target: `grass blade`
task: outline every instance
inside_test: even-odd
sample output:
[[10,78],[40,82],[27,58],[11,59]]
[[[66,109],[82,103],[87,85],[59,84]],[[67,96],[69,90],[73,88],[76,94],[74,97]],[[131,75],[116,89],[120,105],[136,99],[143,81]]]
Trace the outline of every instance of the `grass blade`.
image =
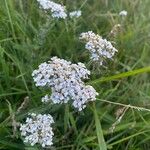
[[107,148],[104,138],[102,130],[100,121],[98,117],[97,111],[94,103],[94,111],[93,109],[94,113],[95,123],[96,127],[96,131],[99,145],[99,150],[107,150]]
[[150,65],[149,67],[145,67],[140,69],[137,69],[135,70],[122,73],[107,77],[103,77],[99,79],[98,79],[88,82],[88,84],[95,84],[99,83],[113,80],[127,77],[132,76],[139,74],[146,73],[146,72],[150,72]]

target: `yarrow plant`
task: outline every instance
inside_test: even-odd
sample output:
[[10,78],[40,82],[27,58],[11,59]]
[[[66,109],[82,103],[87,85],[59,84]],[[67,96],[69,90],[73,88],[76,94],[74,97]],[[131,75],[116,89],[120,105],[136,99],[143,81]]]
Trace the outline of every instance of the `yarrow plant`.
[[32,146],[36,144],[40,144],[42,147],[51,146],[53,144],[52,140],[54,133],[53,133],[51,125],[54,123],[53,117],[49,114],[43,114],[45,115],[32,113],[28,115],[30,116],[28,117],[27,118],[25,124],[21,124],[20,126],[21,136],[25,137],[24,138],[24,142],[26,143],[30,143]]
[[77,11],[73,11],[69,13],[70,18],[79,18],[82,14],[81,10],[75,10]]
[[81,33],[79,38],[80,40],[84,40],[86,43],[85,48],[91,53],[91,57],[90,57],[92,61],[98,62],[101,65],[103,65],[103,62],[107,59],[112,59],[112,58],[117,51],[118,53],[118,50],[112,46],[111,42],[110,42],[105,39],[104,39],[100,36],[91,31],[86,32],[82,33]]
[[45,10],[50,10],[52,14],[52,17],[55,18],[59,18],[66,19],[67,15],[65,7],[60,4],[54,2],[50,0],[37,0],[37,2],[41,5],[39,6]]
[[[37,69],[32,72],[32,76],[36,86],[48,89],[52,92],[47,94],[40,100],[44,103],[51,102],[54,104],[61,104],[71,102],[74,108],[80,111],[86,108],[86,104],[91,101],[95,101],[98,94],[95,89],[91,86],[87,84],[83,81],[89,78],[90,72],[83,63],[79,62],[75,64],[69,61],[55,57],[51,57],[50,61],[40,64]],[[20,125],[21,136],[24,138],[24,142],[32,145],[39,144],[43,147],[50,147],[53,143],[53,138],[54,134],[53,132],[52,125],[54,122],[53,117],[49,114],[40,114],[30,113],[26,119],[25,123]],[[96,62],[103,66],[103,62],[107,59],[111,59],[117,51],[110,42],[98,35],[91,31],[86,32],[80,34],[80,39],[86,42],[85,47],[91,54],[91,59]],[[53,18],[60,18],[65,19],[69,16],[71,19],[78,18],[82,15],[81,9],[67,13],[65,6],[63,6],[50,0],[37,0],[41,8],[46,11],[50,11]],[[119,25],[110,33],[116,35],[117,29],[121,27]],[[45,35],[47,30],[43,29],[41,39],[44,39]],[[45,25],[46,29],[49,27],[49,23]]]
[[96,99],[96,95],[98,95],[98,94],[93,87],[89,85],[85,85],[85,83],[81,80],[84,79],[88,79],[89,74],[90,76],[90,71],[86,69],[85,65],[83,63],[73,64],[69,61],[55,57],[54,57],[47,63],[45,62],[40,65],[39,65],[38,69],[33,71],[32,75],[36,86],[41,87],[46,87],[51,88],[52,93],[51,96],[49,94],[45,96],[42,98],[42,102],[47,102],[51,100],[54,104],[61,103],[59,104],[66,103],[70,100],[74,101],[73,102],[72,105],[80,111],[86,107],[86,103],[90,101],[94,101]]

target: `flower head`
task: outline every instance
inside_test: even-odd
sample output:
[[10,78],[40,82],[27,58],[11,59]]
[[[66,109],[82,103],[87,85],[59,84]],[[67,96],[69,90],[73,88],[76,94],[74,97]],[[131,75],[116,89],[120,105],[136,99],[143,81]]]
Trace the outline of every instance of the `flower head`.
[[124,10],[123,10],[118,14],[121,16],[127,16],[128,12]]
[[50,0],[37,0],[42,8],[45,10],[50,10],[52,14],[52,17],[55,18],[60,18],[65,19],[67,16],[65,7],[60,4],[54,2]]
[[97,34],[96,34],[91,31],[87,31],[89,32],[81,33],[80,38],[80,39],[85,41],[86,43],[85,47],[91,54],[91,58],[94,62],[95,61],[99,62],[100,65],[103,65],[104,60],[108,58],[109,59],[111,59],[118,50],[114,48],[112,44],[108,41]]
[[121,24],[116,24],[116,26],[115,24],[109,34],[109,36],[114,37],[115,37],[120,33],[122,32],[122,28]]
[[52,93],[51,96],[47,95],[42,98],[42,102],[47,102],[51,100],[56,104],[57,103],[66,103],[70,100],[74,101],[73,102],[73,106],[79,110],[83,110],[81,109],[85,108],[85,104],[89,101],[92,101],[96,99],[97,92],[95,90],[92,86],[86,86],[82,80],[83,79],[87,79],[90,74],[90,71],[86,69],[85,65],[83,63],[73,64],[70,62],[63,59],[60,59],[56,57],[54,57],[47,63],[42,63],[37,70],[34,70],[32,74],[34,81],[36,84],[36,86],[45,87],[51,88]]
[[28,115],[30,116],[28,117],[27,118],[25,124],[21,124],[20,128],[21,134],[24,138],[24,142],[26,143],[30,143],[33,147],[33,145],[38,144],[42,145],[42,147],[49,146],[53,145],[52,140],[54,134],[52,130],[51,124],[55,123],[51,115],[49,114],[43,114],[45,115],[32,113]]
[[70,18],[79,18],[82,14],[83,13],[79,10],[75,10],[77,11],[73,11],[69,13]]

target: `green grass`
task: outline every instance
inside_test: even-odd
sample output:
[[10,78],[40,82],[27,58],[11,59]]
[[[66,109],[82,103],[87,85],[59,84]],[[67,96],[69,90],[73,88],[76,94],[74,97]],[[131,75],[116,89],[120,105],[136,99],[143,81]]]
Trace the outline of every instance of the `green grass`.
[[[36,0],[0,0],[0,104],[0,149],[6,149],[13,150],[18,149],[37,150],[42,148],[38,146],[32,147],[23,143],[18,129],[17,131],[11,124],[15,122],[23,122],[28,112],[45,113],[49,113],[54,116],[55,123],[53,127],[55,135],[53,149],[56,150],[104,150],[108,149],[113,150],[150,150],[150,87],[150,33],[150,14],[149,10],[150,0],[73,0],[57,0],[64,4],[70,10],[81,7],[83,12],[83,16],[75,21],[68,20],[64,21],[60,21],[51,19],[48,20],[44,12],[38,8]],[[50,59],[53,55],[76,63],[80,61],[86,64],[87,67],[92,70],[91,78],[87,83],[92,85],[100,93],[95,104],[89,103],[86,109],[79,113],[69,105],[56,106],[48,105],[43,105],[40,100],[44,94],[44,90],[35,87],[31,74],[34,69],[41,63]],[[89,59],[83,44],[78,39],[80,32],[91,30],[115,42],[115,47],[119,50],[118,54],[114,57],[114,61],[108,61],[105,68],[97,68],[89,65]],[[114,25],[122,22],[123,30],[116,38],[109,38],[108,35]],[[23,102],[27,95],[29,97],[29,101],[25,109],[18,113],[17,110]],[[128,15],[124,21],[121,20],[117,13],[124,9],[128,11]],[[120,114],[122,118],[120,122],[116,123],[116,112],[126,107],[126,112]],[[116,124],[112,133],[111,129],[115,122]]]

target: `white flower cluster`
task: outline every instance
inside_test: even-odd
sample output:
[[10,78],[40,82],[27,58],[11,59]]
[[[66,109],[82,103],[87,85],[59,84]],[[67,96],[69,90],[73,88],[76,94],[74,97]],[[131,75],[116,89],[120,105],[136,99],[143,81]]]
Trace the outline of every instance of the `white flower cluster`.
[[108,41],[97,34],[96,34],[91,31],[87,31],[89,32],[81,33],[80,38],[81,40],[85,40],[86,42],[85,48],[91,53],[91,58],[94,62],[95,61],[99,62],[100,65],[103,65],[104,60],[108,58],[109,59],[111,59],[118,50],[113,47],[111,43],[111,42]]
[[86,86],[82,80],[83,79],[87,79],[90,74],[90,71],[86,69],[85,65],[81,63],[76,64],[72,64],[72,63],[63,59],[60,59],[56,57],[54,57],[47,63],[42,63],[37,70],[34,70],[32,74],[34,81],[36,84],[36,86],[45,87],[50,87],[52,92],[51,96],[47,95],[46,96],[42,98],[42,102],[47,102],[51,100],[56,104],[57,103],[66,103],[70,100],[73,100],[73,106],[79,110],[80,111],[87,106],[85,105],[88,101],[92,101],[96,99],[97,92],[95,90],[92,86],[87,85]]
[[75,10],[77,11],[73,11],[69,13],[70,18],[79,18],[82,14],[83,13],[79,10]]
[[45,10],[50,10],[52,14],[52,17],[55,18],[60,18],[65,19],[67,16],[65,7],[60,4],[54,2],[50,0],[37,0],[42,8]]
[[24,140],[25,143],[30,143],[32,146],[36,144],[40,144],[43,146],[41,147],[50,146],[53,144],[52,141],[52,140],[54,133],[53,133],[51,125],[54,123],[53,117],[49,114],[48,115],[44,114],[45,115],[32,113],[28,115],[30,116],[28,118],[27,116],[26,122],[25,124],[21,124],[20,128],[21,132],[21,137],[22,135],[25,139]]
[[125,17],[123,16],[127,16],[127,11],[123,10],[119,13],[119,15]]

